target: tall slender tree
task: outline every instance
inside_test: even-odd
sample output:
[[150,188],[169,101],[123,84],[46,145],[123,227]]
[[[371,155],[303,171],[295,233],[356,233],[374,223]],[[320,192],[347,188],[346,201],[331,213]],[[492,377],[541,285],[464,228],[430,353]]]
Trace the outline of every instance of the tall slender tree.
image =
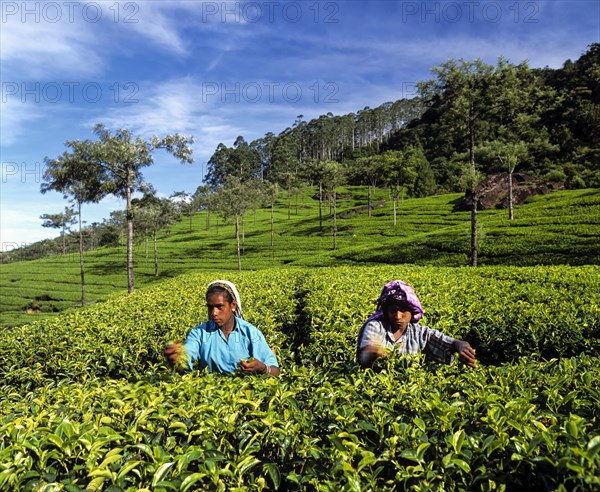
[[69,198],[76,203],[79,226],[79,245],[81,292],[81,306],[85,305],[85,277],[82,214],[82,203],[98,203],[104,197],[103,182],[105,175],[104,171],[97,158],[98,153],[97,144],[89,141],[72,140],[65,143],[66,147],[71,149],[55,159],[45,158],[45,168],[40,192],[57,191],[63,194],[64,198]]
[[226,217],[233,217],[235,222],[235,231],[238,271],[242,270],[241,259],[241,226],[240,222],[244,214],[253,207],[253,200],[257,197],[253,190],[259,187],[259,183],[253,182],[249,182],[243,183],[239,177],[235,176],[228,176],[225,180],[225,184],[217,188],[215,194],[215,201],[217,205],[217,209]]
[[386,183],[390,191],[393,203],[393,224],[395,228],[397,224],[397,212],[398,200],[402,198],[405,193],[409,193],[413,190],[415,181],[417,176],[416,167],[420,161],[424,156],[412,147],[410,147],[404,151],[387,151],[382,156],[384,160],[385,178]]
[[178,213],[176,206],[171,200],[166,198],[160,199],[154,194],[147,194],[141,199],[136,201],[132,201],[134,222],[140,224],[143,228],[149,230],[152,234],[153,242],[154,276],[158,276],[159,270],[158,247],[158,233],[161,231],[170,227],[177,221]]
[[213,197],[213,193],[209,184],[205,184],[197,187],[196,191],[195,191],[193,196],[198,206],[198,210],[202,210],[206,212],[205,230],[206,228],[207,232],[210,228],[210,215],[212,207]]
[[65,207],[64,211],[56,214],[42,214],[39,218],[43,220],[42,227],[59,229],[61,230],[62,248],[62,254],[66,255],[66,233],[70,230],[70,226],[74,225],[77,221],[75,211],[70,207]]
[[193,163],[191,145],[194,139],[175,134],[166,136],[161,138],[154,136],[147,141],[139,137],[134,138],[130,131],[126,129],[118,129],[114,133],[101,124],[94,126],[94,132],[99,140],[96,144],[98,149],[97,159],[103,170],[104,181],[102,186],[106,192],[126,199],[127,225],[127,266],[128,292],[134,292],[133,245],[133,220],[131,202],[134,190],[145,190],[145,185],[141,169],[153,164],[153,152],[158,149],[163,149],[184,163]]
[[471,266],[477,266],[477,215],[478,199],[476,178],[479,174],[475,163],[475,150],[476,144],[489,138],[492,102],[490,99],[494,93],[494,66],[485,64],[480,58],[470,62],[460,59],[458,62],[450,58],[446,63],[432,69],[436,79],[417,84],[422,97],[435,105],[438,116],[438,134],[443,134],[445,138],[455,142],[458,148],[468,153],[469,169],[468,173],[471,198]]
[[333,206],[332,243],[332,249],[337,250],[337,188],[346,182],[346,172],[343,166],[339,163],[335,161],[326,161],[325,163],[324,183],[326,188],[330,194]]

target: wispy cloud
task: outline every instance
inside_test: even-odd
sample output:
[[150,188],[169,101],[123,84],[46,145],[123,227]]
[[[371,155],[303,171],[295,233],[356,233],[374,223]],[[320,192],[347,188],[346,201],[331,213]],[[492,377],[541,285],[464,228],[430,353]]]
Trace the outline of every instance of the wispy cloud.
[[133,30],[139,36],[155,47],[159,47],[178,55],[185,55],[188,49],[186,41],[179,31],[182,22],[190,12],[195,11],[194,2],[147,2],[126,3],[128,10],[122,18],[118,26],[128,30]]
[[104,67],[102,57],[98,54],[93,32],[89,31],[85,23],[69,23],[67,18],[54,23],[41,19],[37,22],[24,22],[20,16],[6,18],[0,31],[1,57],[0,67],[5,81],[20,81],[26,79],[49,80],[59,77],[63,80],[69,77],[94,75],[100,73]]
[[[38,105],[21,101],[18,97],[12,98],[7,97],[2,99],[0,115],[0,146],[9,146],[19,142],[22,137],[27,134],[27,127],[35,123],[43,118],[43,109]],[[20,91],[19,85],[13,86],[3,85],[3,92],[9,88]]]

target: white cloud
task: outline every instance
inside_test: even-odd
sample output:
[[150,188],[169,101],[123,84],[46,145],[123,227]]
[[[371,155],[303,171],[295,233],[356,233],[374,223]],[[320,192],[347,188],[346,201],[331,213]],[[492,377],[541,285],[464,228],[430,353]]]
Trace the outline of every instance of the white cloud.
[[164,47],[164,48],[177,54],[182,55],[187,52],[186,43],[178,31],[182,18],[185,19],[185,14],[178,19],[175,13],[181,10],[187,11],[192,7],[194,2],[147,2],[131,3],[131,5],[121,18],[119,25],[124,28],[132,30],[152,44]]
[[145,137],[176,133],[195,136],[195,147],[202,149],[205,155],[209,147],[211,155],[218,142],[219,137],[239,131],[220,114],[218,109],[212,100],[205,98],[203,103],[203,91],[207,90],[203,85],[188,78],[184,78],[180,80],[173,80],[151,87],[146,98],[141,98],[139,103],[110,110],[89,123],[90,126],[99,119],[109,128],[128,128],[135,134]]
[[[20,140],[23,135],[26,135],[28,126],[34,124],[43,117],[43,109],[38,105],[22,100],[18,97],[5,97],[3,93],[3,99],[0,108],[0,146],[8,146]],[[3,85],[3,91],[8,90],[21,92],[19,84],[12,86]]]
[[[98,74],[104,66],[98,54],[93,32],[88,29],[89,25],[81,22],[68,22],[68,16],[64,13],[59,22],[49,22],[42,17],[36,22],[27,17],[24,22],[20,16],[10,16],[2,24],[0,35],[2,60],[1,65],[4,81],[20,81],[27,79],[51,80],[58,77],[62,80],[71,77]],[[26,2],[20,4],[13,2],[22,9]],[[43,2],[34,2],[39,6]]]
[[[37,241],[58,236],[59,232],[54,229],[43,228],[40,216],[46,213],[59,213],[70,203],[58,193],[42,194],[32,192],[19,195],[12,194],[9,199],[3,194],[0,206],[0,245],[3,251],[18,246],[27,245]],[[82,219],[86,225],[95,222],[100,222],[104,219],[108,219],[111,211],[125,209],[124,201],[111,195],[97,204],[83,204],[82,209]]]

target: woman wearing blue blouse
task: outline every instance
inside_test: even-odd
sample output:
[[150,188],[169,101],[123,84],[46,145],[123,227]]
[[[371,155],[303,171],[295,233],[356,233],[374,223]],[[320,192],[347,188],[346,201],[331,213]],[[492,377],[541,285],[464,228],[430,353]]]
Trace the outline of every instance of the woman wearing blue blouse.
[[259,329],[243,319],[240,299],[235,285],[227,281],[219,280],[209,283],[206,295],[206,300],[209,320],[193,328],[183,344],[170,344],[164,349],[167,363],[182,373],[191,371],[197,365],[200,369],[208,368],[209,372],[232,373],[239,367],[244,374],[257,373],[279,376],[280,372],[277,359]]

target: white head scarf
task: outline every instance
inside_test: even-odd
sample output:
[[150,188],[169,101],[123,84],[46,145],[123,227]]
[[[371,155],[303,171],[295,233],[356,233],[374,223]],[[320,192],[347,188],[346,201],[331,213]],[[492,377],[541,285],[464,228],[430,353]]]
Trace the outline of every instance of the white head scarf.
[[243,319],[242,311],[242,307],[240,297],[236,287],[233,283],[225,280],[218,280],[208,283],[207,291],[212,287],[216,286],[221,287],[231,294],[236,303],[237,307],[235,313],[236,316]]

